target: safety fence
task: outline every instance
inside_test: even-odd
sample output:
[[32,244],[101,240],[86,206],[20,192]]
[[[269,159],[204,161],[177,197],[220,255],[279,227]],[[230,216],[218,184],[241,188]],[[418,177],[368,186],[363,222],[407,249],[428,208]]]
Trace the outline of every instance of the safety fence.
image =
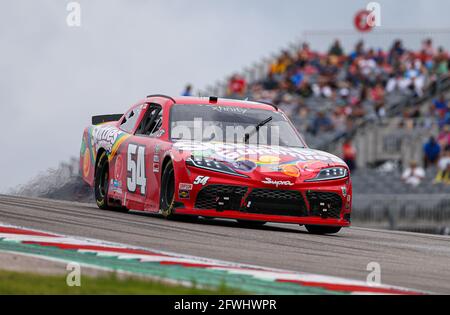
[[450,235],[450,194],[411,194],[391,195],[381,194],[377,195],[363,194],[355,194],[353,198],[353,223],[357,226],[361,226],[379,228],[384,228],[392,230],[403,230],[408,231]]

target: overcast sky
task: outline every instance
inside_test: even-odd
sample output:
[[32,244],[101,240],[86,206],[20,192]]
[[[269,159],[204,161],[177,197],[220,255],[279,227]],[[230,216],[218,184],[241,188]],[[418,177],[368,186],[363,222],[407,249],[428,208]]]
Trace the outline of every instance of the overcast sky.
[[[69,28],[66,23],[66,5],[71,1],[57,0],[1,0],[0,7],[0,112],[1,117],[0,158],[0,191],[24,182],[38,173],[78,154],[83,127],[89,124],[91,115],[123,112],[134,102],[151,93],[179,94],[188,81],[200,89],[277,51],[291,42],[299,39],[305,31],[327,30],[326,35],[308,35],[307,39],[318,49],[325,49],[334,37],[341,37],[347,46],[360,36],[349,35],[343,30],[352,30],[352,20],[356,11],[365,7],[369,1],[275,0],[81,0],[81,28]],[[382,27],[367,39],[378,46],[387,46],[394,36],[382,32],[394,29],[445,29],[435,35],[436,41],[448,46],[450,38],[450,20],[450,1],[442,0],[391,1],[380,1],[382,9]],[[425,32],[402,35],[411,46],[418,46]]]

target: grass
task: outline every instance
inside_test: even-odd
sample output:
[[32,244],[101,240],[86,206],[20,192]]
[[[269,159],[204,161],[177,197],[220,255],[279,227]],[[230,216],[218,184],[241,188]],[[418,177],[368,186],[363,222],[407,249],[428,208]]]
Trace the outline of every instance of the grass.
[[202,289],[194,287],[187,287],[179,285],[173,285],[151,280],[129,277],[130,278],[119,277],[113,273],[98,277],[81,276],[81,287],[69,287],[66,283],[66,277],[61,275],[43,275],[28,273],[24,273],[5,271],[0,271],[0,295],[15,294],[33,295],[36,294],[48,294],[69,295],[92,294],[96,295],[105,294],[144,295],[210,295],[214,294],[221,295],[228,295],[241,293],[229,288],[227,288],[225,284],[216,289]]

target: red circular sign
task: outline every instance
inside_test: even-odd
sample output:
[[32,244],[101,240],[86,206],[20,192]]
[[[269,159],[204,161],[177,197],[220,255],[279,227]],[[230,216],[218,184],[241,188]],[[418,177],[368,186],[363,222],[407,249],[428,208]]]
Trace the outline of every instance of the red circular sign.
[[358,31],[363,32],[368,32],[372,30],[374,28],[370,26],[368,22],[368,18],[370,14],[370,11],[364,10],[360,10],[355,16],[354,20],[354,24]]

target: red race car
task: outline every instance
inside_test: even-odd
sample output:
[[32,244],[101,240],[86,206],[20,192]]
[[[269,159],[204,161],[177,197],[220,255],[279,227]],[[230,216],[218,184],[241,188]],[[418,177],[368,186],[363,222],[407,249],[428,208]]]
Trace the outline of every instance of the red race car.
[[286,116],[273,105],[260,102],[220,99],[216,97],[202,98],[184,97],[174,98],[162,95],[152,95],[136,104],[124,115],[93,116],[92,126],[85,129],[81,149],[80,169],[84,180],[94,188],[97,205],[103,209],[135,210],[161,214],[168,219],[182,216],[235,219],[246,225],[262,225],[268,222],[289,223],[305,225],[309,232],[317,234],[337,233],[341,228],[350,226],[352,195],[352,186],[348,167],[341,159],[328,153],[310,149]]

